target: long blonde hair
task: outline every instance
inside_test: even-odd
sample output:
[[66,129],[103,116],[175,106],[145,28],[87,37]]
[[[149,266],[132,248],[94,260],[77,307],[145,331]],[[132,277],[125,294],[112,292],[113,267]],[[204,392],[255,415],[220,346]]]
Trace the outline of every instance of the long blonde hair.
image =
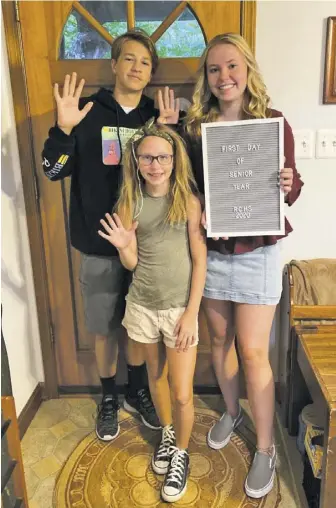
[[145,137],[152,136],[156,136],[168,140],[173,147],[173,170],[170,179],[170,183],[169,196],[171,201],[166,220],[170,225],[186,222],[187,218],[187,210],[188,204],[191,194],[195,193],[197,188],[192,171],[190,161],[186,151],[184,143],[181,137],[170,128],[165,125],[160,124],[156,124],[151,126],[140,129],[140,135],[136,133],[134,137],[130,139],[126,146],[125,152],[123,158],[123,179],[120,190],[120,195],[116,205],[116,210],[122,221],[125,227],[130,227],[137,213],[141,207],[142,199],[142,180],[135,157],[138,149]]
[[265,85],[257,64],[256,60],[248,44],[244,38],[238,34],[232,33],[225,33],[216,36],[210,41],[202,55],[198,72],[198,76],[192,98],[192,103],[185,118],[185,125],[188,133],[192,136],[197,137],[201,135],[201,123],[211,122],[216,120],[219,115],[218,100],[211,92],[208,84],[206,64],[209,52],[214,47],[220,44],[230,44],[236,47],[242,54],[245,60],[248,72],[247,85],[245,92],[245,99],[243,102],[243,110],[247,118],[266,118],[270,102],[270,98],[267,94]]

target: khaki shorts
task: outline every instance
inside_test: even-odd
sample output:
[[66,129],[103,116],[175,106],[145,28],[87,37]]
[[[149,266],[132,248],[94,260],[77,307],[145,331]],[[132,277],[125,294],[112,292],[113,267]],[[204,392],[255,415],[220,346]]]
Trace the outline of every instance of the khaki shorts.
[[[177,336],[174,335],[174,330],[178,320],[185,311],[185,307],[172,308],[164,310],[155,310],[149,309],[131,302],[127,302],[125,314],[122,324],[126,329],[129,337],[134,340],[143,343],[152,344],[163,341],[166,346],[170,348],[175,348]],[[196,340],[191,346],[196,346],[198,342],[198,319],[196,325]]]

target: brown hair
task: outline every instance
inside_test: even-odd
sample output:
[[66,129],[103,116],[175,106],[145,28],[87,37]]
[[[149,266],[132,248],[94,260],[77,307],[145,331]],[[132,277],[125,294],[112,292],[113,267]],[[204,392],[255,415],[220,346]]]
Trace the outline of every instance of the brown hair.
[[134,28],[115,38],[112,45],[111,50],[111,58],[117,61],[121,53],[124,43],[130,40],[135,41],[143,45],[147,49],[150,54],[152,66],[152,74],[156,73],[159,63],[159,58],[154,44],[152,40],[147,33],[143,30],[139,28]]

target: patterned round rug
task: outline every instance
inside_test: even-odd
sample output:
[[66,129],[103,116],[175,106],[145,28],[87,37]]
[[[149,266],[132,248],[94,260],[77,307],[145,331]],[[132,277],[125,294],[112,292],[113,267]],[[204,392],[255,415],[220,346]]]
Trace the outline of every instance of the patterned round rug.
[[[153,450],[160,437],[160,432],[154,432],[143,425],[136,419],[127,415],[121,422],[121,430],[119,435],[113,442],[105,443],[98,440],[93,432],[81,441],[69,457],[57,480],[53,505],[58,508],[156,508],[167,506],[160,498],[160,490],[163,477],[158,476],[151,470],[150,461]],[[282,504],[282,482],[278,471],[272,492],[260,500],[249,499],[245,494],[243,487],[253,452],[251,445],[244,434],[244,424],[233,436],[230,443],[221,451],[211,450],[206,443],[206,435],[209,428],[218,417],[214,411],[204,408],[196,408],[195,423],[189,449],[190,457],[190,473],[187,493],[180,501],[171,505],[198,508],[243,508],[252,507],[275,508],[281,506],[296,506],[291,503]]]

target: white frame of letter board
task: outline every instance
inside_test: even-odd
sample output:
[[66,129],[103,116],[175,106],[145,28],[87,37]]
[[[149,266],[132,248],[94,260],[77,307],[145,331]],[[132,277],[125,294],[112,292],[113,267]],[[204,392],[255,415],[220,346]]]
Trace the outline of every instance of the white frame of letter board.
[[208,159],[206,137],[206,131],[208,127],[227,127],[241,125],[247,125],[265,123],[278,123],[279,125],[278,131],[279,135],[279,170],[284,167],[284,117],[276,117],[278,118],[259,119],[235,121],[203,123],[201,124],[202,138],[203,164],[205,199],[205,205],[207,230],[207,237],[233,237],[256,236],[279,235],[285,235],[284,193],[279,186],[279,215],[280,229],[269,231],[248,231],[244,232],[224,231],[213,231],[211,227],[210,198],[208,168]]

